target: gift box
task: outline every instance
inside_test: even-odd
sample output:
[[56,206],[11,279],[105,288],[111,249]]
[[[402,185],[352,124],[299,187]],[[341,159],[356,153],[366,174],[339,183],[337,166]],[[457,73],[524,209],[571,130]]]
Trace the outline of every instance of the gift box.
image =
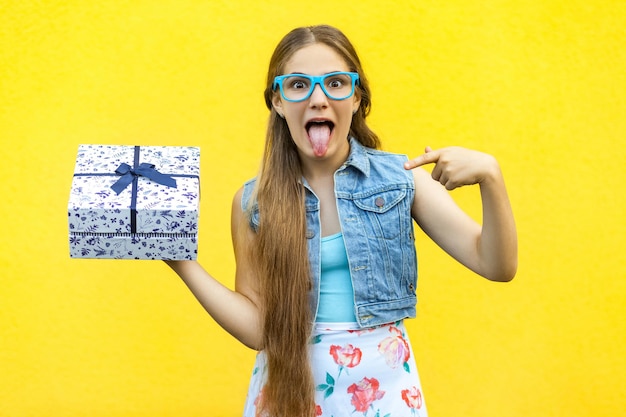
[[199,181],[200,150],[196,147],[93,145],[79,145],[68,207],[69,239],[70,254],[72,258],[189,260],[197,258],[197,240],[200,196]]

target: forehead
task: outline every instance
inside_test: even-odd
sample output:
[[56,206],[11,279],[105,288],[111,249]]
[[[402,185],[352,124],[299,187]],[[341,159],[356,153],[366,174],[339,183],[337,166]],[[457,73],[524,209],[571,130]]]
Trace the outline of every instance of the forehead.
[[302,73],[312,75],[320,75],[335,71],[349,71],[348,65],[342,57],[333,49],[325,44],[316,43],[304,47],[295,52],[285,64],[285,73]]

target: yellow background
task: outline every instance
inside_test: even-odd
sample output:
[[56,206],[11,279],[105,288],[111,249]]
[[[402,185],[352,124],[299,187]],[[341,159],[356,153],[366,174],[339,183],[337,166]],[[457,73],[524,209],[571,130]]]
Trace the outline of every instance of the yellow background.
[[[278,40],[292,27],[326,22],[342,28],[356,45],[373,88],[371,124],[388,150],[417,155],[427,146],[461,145],[494,153],[505,172],[519,230],[520,268],[512,284],[488,283],[457,265],[422,235],[418,234],[420,270],[418,318],[408,322],[431,417],[618,416],[626,405],[626,280],[625,159],[626,113],[626,3],[620,0],[362,1],[323,0],[311,2],[149,0],[89,1],[15,1],[0,4],[0,278],[0,417],[53,416],[240,416],[254,355],[219,328],[201,308],[180,281],[161,262],[72,260],[68,256],[66,208],[76,151],[79,143],[202,146],[202,195],[200,261],[227,285],[232,287],[234,266],[229,233],[230,199],[242,182],[255,174],[261,152],[267,114],[261,95],[269,56]],[[476,219],[481,217],[477,188],[455,190],[454,196]]]

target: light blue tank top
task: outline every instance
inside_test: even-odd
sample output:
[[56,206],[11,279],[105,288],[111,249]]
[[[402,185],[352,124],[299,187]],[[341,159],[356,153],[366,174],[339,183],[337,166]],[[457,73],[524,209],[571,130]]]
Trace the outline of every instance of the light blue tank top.
[[323,323],[349,323],[356,322],[354,310],[354,293],[349,268],[347,255],[343,237],[341,233],[336,234],[321,238],[321,264],[320,297],[316,321]]

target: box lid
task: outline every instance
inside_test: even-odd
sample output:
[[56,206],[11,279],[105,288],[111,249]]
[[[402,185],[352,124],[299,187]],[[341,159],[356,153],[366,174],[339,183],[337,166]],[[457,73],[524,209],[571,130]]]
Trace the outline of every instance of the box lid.
[[[68,207],[68,214],[70,233],[105,233],[122,234],[126,233],[193,234],[197,233],[200,195],[199,186],[199,147],[151,146],[89,145],[80,145],[78,152]],[[175,180],[176,188],[160,184],[149,178],[131,173],[132,180],[119,194],[111,188],[115,184],[123,177],[115,172],[122,164],[126,164],[134,170],[142,163],[152,164],[157,172],[169,176]]]

